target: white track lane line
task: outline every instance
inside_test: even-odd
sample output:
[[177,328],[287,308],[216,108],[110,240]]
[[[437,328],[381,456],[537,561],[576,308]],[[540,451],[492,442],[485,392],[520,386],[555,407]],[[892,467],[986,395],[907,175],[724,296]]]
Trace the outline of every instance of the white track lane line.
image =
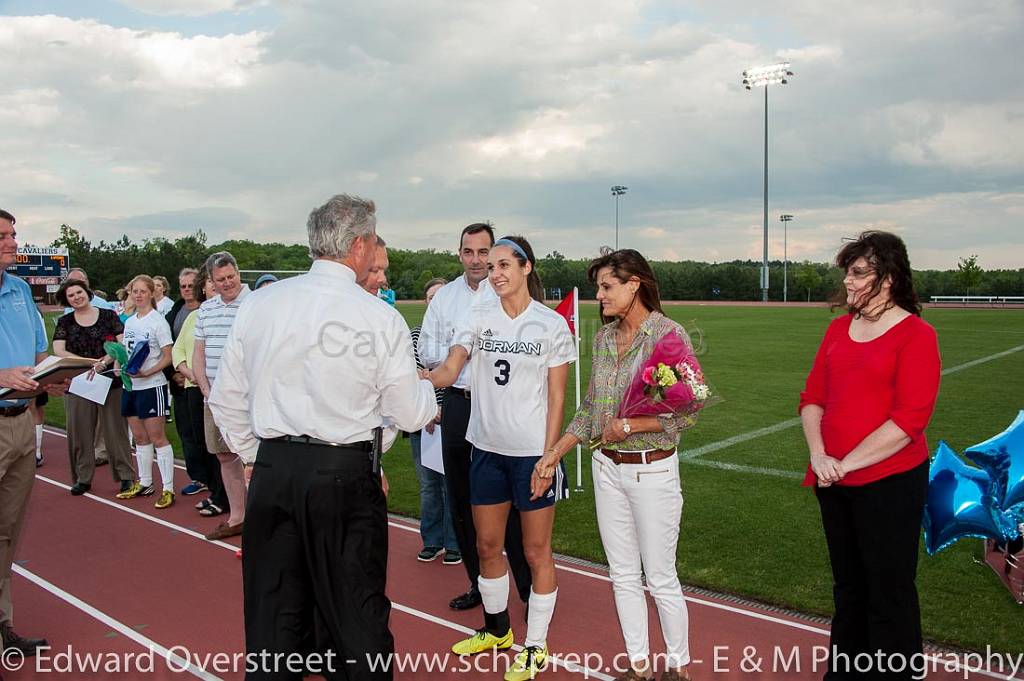
[[[814,626],[692,596],[683,596],[688,602],[726,611],[743,616],[826,636],[830,634],[829,630]],[[235,552],[238,548],[224,542],[207,540],[199,533],[88,493],[82,496],[99,501],[111,507],[125,511],[142,518],[174,529]],[[473,633],[461,625],[393,602],[394,607],[399,610],[463,633]],[[556,569],[588,577],[600,581],[612,583],[609,576],[560,564],[556,560]],[[568,671],[588,674],[604,681],[611,681],[612,677],[602,675],[595,670],[585,670],[574,665],[563,665]],[[1020,681],[1016,678],[984,670],[971,670],[976,673],[1003,681]],[[388,520],[389,527],[411,532],[418,532],[417,528],[409,525]],[[70,486],[37,474],[36,478],[70,491]],[[66,438],[65,433],[45,428],[45,432]],[[1013,353],[1024,347],[1012,349]],[[644,589],[649,590],[645,584]]]
[[205,681],[221,681],[220,678],[205,671],[186,659],[162,646],[131,627],[119,621],[34,573],[16,564],[11,567],[14,572],[48,592],[142,646],[162,656],[169,664],[173,661],[175,669],[186,671]]
[[[203,535],[190,529],[147,514],[92,494],[88,492],[82,496],[107,506],[130,514],[134,516],[177,531],[228,550],[234,553],[238,550],[236,546],[220,541],[210,541],[205,539]],[[396,609],[424,620],[432,622],[461,633],[471,635],[475,631],[461,625],[396,602],[392,602],[392,606]],[[607,675],[597,670],[586,669],[579,665],[561,660],[553,655],[549,658],[555,666],[560,666],[571,672],[598,679],[602,681],[613,681],[613,677]],[[70,486],[37,473],[36,478],[61,489],[70,490]],[[413,528],[389,521],[389,526],[409,531],[418,532],[417,528]],[[100,619],[90,609],[80,608],[89,614]],[[156,650],[161,651],[166,650],[154,644]],[[522,650],[521,646],[515,645],[512,649]],[[75,603],[69,602],[78,607],[77,603],[81,603],[77,598]],[[204,676],[200,678],[211,678],[216,679],[217,677]],[[74,597],[61,591],[70,598]],[[87,607],[92,607],[83,603]]]

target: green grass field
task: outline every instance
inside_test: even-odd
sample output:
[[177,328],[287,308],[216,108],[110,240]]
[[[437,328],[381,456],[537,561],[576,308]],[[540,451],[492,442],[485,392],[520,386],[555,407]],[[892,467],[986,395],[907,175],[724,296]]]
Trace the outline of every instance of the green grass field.
[[[831,576],[817,508],[812,492],[799,486],[807,455],[799,425],[681,461],[685,502],[677,564],[683,582],[814,613],[831,614]],[[822,335],[831,318],[827,308],[787,308],[671,306],[666,311],[705,343],[702,363],[711,382],[726,399],[704,412],[699,423],[683,435],[682,450],[689,450],[795,418],[798,395]],[[918,582],[926,635],[937,642],[984,650],[986,645],[1009,653],[1024,649],[1024,613],[988,567],[974,563],[980,552],[980,540],[968,539],[933,557],[921,554]],[[946,374],[928,435],[931,448],[942,438],[958,452],[1003,430],[1024,406],[1024,351]],[[1024,311],[931,309],[923,317],[937,328],[945,370],[1024,345]],[[584,452],[584,491],[558,506],[554,539],[555,551],[601,562],[605,561],[596,525],[589,475],[589,456]],[[407,440],[400,440],[384,459],[391,486],[389,505],[395,513],[418,516],[418,489]],[[591,336],[598,326],[596,305],[581,305],[583,391],[587,387]],[[399,305],[410,326],[420,323],[423,305]],[[47,421],[62,427],[64,419],[60,400],[50,400]],[[570,454],[565,461],[575,484],[575,454]],[[573,387],[570,373],[567,419],[572,416]]]

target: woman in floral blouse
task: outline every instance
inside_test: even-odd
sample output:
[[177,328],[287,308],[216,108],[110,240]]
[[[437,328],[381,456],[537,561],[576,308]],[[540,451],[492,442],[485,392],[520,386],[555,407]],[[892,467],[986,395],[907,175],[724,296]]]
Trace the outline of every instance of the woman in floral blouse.
[[694,424],[692,415],[617,418],[618,407],[637,369],[649,358],[657,342],[668,333],[676,333],[689,344],[686,330],[663,314],[656,280],[647,261],[636,250],[626,249],[605,254],[591,263],[587,278],[596,285],[603,323],[593,339],[593,362],[589,390],[567,431],[537,464],[538,476],[548,477],[562,457],[579,443],[600,439],[601,444],[593,451],[592,468],[599,530],[609,565],[617,611],[631,668],[618,681],[635,681],[648,678],[650,659],[647,610],[642,581],[643,573],[656,603],[667,652],[662,681],[689,678],[688,615],[676,569],[676,551],[683,503],[676,450],[682,430]]

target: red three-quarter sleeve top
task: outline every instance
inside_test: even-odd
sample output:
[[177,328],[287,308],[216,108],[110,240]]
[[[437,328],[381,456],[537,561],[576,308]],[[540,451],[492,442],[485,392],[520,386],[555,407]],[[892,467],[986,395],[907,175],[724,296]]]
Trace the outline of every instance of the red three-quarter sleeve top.
[[[849,333],[852,315],[846,314],[830,323],[800,397],[799,411],[811,403],[824,409],[821,428],[826,454],[841,460],[871,433],[890,419],[911,438],[911,442],[895,454],[875,464],[848,474],[837,484],[855,486],[862,485],[914,468],[928,458],[928,447],[924,432],[933,412],[940,382],[941,366],[936,333],[933,327],[915,315],[910,315],[877,339],[865,343],[851,340]],[[809,465],[803,484],[812,486],[817,479]]]

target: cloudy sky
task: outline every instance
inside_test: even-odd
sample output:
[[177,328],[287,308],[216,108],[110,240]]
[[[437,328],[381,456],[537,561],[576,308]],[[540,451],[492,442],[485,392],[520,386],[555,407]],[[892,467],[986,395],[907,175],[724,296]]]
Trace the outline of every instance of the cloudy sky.
[[798,0],[794,2],[577,0],[464,2],[453,0],[295,1],[223,0],[0,0],[0,205],[16,214],[24,243],[47,244],[63,221],[79,227],[89,239],[173,237],[203,228],[213,243],[230,237],[302,243],[308,211],[336,192],[357,193],[377,200],[380,232],[396,247],[452,249],[463,224],[490,219],[499,232],[527,234],[538,252],[583,257],[614,241],[613,183],[630,187],[620,203],[620,242],[658,259],[761,259],[763,94],[742,88],[740,72],[753,65],[789,60],[796,76],[770,91],[772,257],[783,256],[779,213],[790,213],[789,259],[828,260],[843,238],[868,227],[896,230],[906,238],[915,267],[953,268],[959,256],[977,252],[983,267],[1024,267],[1024,93],[1018,82],[1024,51],[1024,5],[1018,0]]

